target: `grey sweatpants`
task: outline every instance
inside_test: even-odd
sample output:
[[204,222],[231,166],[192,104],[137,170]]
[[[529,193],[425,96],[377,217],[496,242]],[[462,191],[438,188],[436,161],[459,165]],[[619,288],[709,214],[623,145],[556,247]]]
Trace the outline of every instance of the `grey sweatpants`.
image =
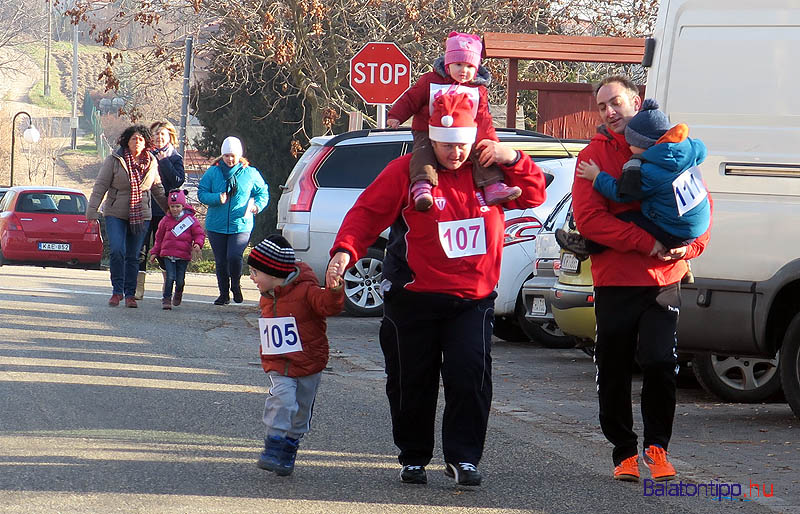
[[314,401],[321,378],[321,372],[302,377],[289,377],[273,371],[267,373],[271,383],[268,396],[266,400],[262,419],[266,427],[266,436],[289,437],[295,439],[299,439],[309,431]]

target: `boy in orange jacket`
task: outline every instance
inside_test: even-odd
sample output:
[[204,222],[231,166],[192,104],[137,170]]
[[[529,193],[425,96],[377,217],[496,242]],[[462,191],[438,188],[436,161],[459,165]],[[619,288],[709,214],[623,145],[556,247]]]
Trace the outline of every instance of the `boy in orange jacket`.
[[250,276],[261,294],[260,304],[262,316],[259,320],[261,339],[261,363],[271,382],[262,418],[266,428],[265,448],[258,461],[257,466],[285,477],[292,473],[300,440],[309,429],[313,405],[323,370],[328,362],[329,348],[326,333],[326,317],[342,312],[344,299],[342,279],[333,288],[325,289],[319,286],[316,276],[307,264],[295,261],[294,250],[285,238],[279,235],[271,235],[258,244],[250,253],[247,261],[250,268]]

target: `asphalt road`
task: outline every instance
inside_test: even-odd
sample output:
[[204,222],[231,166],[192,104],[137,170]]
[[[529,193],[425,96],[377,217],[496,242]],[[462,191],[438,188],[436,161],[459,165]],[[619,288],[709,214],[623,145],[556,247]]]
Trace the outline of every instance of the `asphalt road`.
[[[671,454],[683,484],[726,484],[743,489],[739,500],[715,499],[702,495],[654,496],[658,490],[611,480],[610,448],[598,430],[592,361],[578,350],[560,351],[497,341],[493,348],[495,396],[485,454],[480,466],[485,484],[479,488],[459,488],[444,476],[440,452],[430,465],[428,486],[402,485],[391,433],[377,333],[379,320],[340,316],[328,320],[332,352],[317,400],[312,431],[303,439],[294,475],[283,479],[254,466],[264,437],[260,418],[267,381],[257,362],[257,293],[248,282],[244,305],[212,306],[216,294],[213,276],[189,275],[184,304],[170,312],[160,310],[160,275],[149,275],[146,296],[139,309],[109,308],[110,285],[107,272],[3,266],[0,275],[0,512],[356,512],[549,512],[646,512],[650,513],[763,512],[800,513],[800,438],[797,421],[786,404],[721,405],[698,388],[681,388]],[[749,482],[772,489],[771,497],[750,498]]]

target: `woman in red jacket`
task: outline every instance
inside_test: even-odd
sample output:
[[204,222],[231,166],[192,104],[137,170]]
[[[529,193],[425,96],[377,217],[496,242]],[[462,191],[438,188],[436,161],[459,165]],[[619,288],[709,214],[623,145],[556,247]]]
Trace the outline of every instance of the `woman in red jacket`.
[[[480,486],[481,475],[477,468],[483,451],[492,392],[490,356],[495,286],[499,278],[505,216],[500,206],[488,206],[481,190],[473,183],[470,155],[478,129],[469,97],[464,94],[439,96],[435,101],[429,127],[439,175],[438,184],[432,188],[433,207],[426,211],[417,211],[408,189],[410,154],[394,160],[360,196],[346,216],[334,242],[326,278],[329,285],[340,279],[348,264],[358,260],[386,227],[391,226],[384,264],[384,317],[380,331],[381,347],[386,360],[387,386],[395,445],[400,449],[401,479],[404,483],[427,484],[426,466],[432,458],[437,397],[441,373],[445,394],[442,444],[447,475],[461,485]],[[477,143],[482,165],[499,164],[511,186],[520,187],[523,195],[508,204],[511,208],[526,208],[541,204],[545,198],[544,175],[528,156],[487,139]]]

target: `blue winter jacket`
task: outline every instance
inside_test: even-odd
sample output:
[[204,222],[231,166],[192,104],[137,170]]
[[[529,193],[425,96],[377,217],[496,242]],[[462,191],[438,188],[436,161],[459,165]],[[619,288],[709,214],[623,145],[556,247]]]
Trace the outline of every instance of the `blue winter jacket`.
[[247,232],[251,232],[254,224],[254,215],[247,210],[250,198],[254,200],[259,212],[267,206],[269,199],[268,188],[259,171],[254,167],[237,164],[234,168],[233,175],[236,179],[237,190],[233,196],[228,198],[225,204],[220,203],[220,193],[227,191],[227,183],[220,167],[221,163],[212,166],[205,172],[198,185],[198,200],[208,206],[205,223],[206,231],[228,234]]
[[640,200],[642,214],[668,233],[683,239],[689,239],[698,237],[707,231],[710,221],[710,207],[707,195],[701,202],[683,215],[679,216],[676,197],[673,187],[673,181],[686,170],[703,162],[707,154],[706,148],[702,141],[688,137],[679,142],[667,142],[654,145],[641,154],[641,196],[620,195],[618,181],[607,173],[601,172],[594,181],[594,188],[605,197],[616,202],[628,202]]

